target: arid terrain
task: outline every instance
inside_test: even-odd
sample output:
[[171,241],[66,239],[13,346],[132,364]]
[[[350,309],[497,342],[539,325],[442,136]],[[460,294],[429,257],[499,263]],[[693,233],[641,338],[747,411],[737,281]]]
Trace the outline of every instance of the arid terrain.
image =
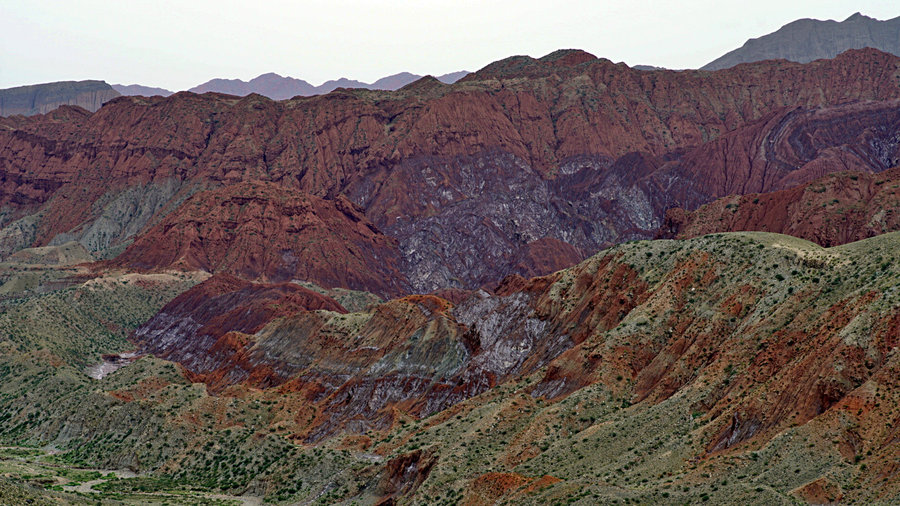
[[326,94],[277,100],[212,92],[116,97],[92,112],[78,104],[0,118],[0,504],[897,504],[900,493],[900,57],[866,47],[807,63],[764,59],[721,70],[636,70],[576,49],[502,59],[449,84],[427,76],[392,91],[338,88]]

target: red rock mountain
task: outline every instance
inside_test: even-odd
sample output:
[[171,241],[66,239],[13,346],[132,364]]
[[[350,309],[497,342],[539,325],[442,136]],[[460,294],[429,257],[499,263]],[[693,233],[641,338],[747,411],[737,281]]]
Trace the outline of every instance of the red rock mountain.
[[[88,267],[9,263],[3,316],[6,388],[0,426],[9,441],[46,442],[68,449],[67,463],[94,455],[174,485],[200,483],[214,494],[263,494],[276,502],[595,503],[777,503],[802,498],[811,502],[890,503],[900,496],[900,287],[899,231],[829,248],[772,231],[711,234],[684,240],[625,241],[655,236],[666,215],[671,233],[770,227],[834,244],[896,227],[900,150],[900,59],[870,49],[804,65],[769,61],[716,72],[635,71],[575,50],[499,61],[451,86],[425,78],[394,92],[355,90],[281,102],[211,93],[115,99],[95,113],[68,106],[42,116],[0,118],[0,256],[21,261],[23,246],[52,244],[110,259],[92,265],[105,275],[72,290],[17,292],[28,283],[47,290],[93,276]],[[130,338],[138,350],[176,363],[150,358],[95,382],[62,360],[75,334],[95,349],[128,346],[105,331],[137,325]],[[172,300],[173,292],[203,275],[133,274],[173,269],[204,269],[215,274]],[[109,484],[124,492],[146,489],[146,477]],[[86,334],[83,323],[109,313],[117,318]],[[359,288],[398,298],[384,302],[339,287]],[[609,243],[620,243],[562,270]]]
[[717,200],[692,212],[676,209],[668,210],[663,231],[667,237],[689,238],[716,232],[743,231],[768,231],[791,235],[809,240],[824,246],[832,246],[856,241],[900,229],[900,167],[876,174],[845,172],[832,174],[790,189],[761,194],[735,195]]
[[[37,117],[0,119],[0,204],[6,209],[0,243],[23,247],[77,240],[94,252],[131,240],[172,211],[197,189],[258,180],[332,199],[343,194],[361,209],[378,229],[397,240],[402,260],[400,269],[414,291],[479,286],[513,272],[531,275],[561,268],[607,244],[654,235],[670,206],[693,208],[732,192],[767,191],[845,168],[840,158],[820,155],[838,142],[862,153],[863,169],[874,173],[885,166],[874,151],[896,152],[890,111],[863,113],[856,121],[839,120],[855,106],[828,113],[841,103],[900,99],[900,59],[868,48],[803,65],[781,61],[762,62],[720,71],[638,71],[577,51],[558,51],[540,59],[514,57],[496,62],[450,86],[426,77],[395,92],[341,90],[322,96],[275,102],[256,95],[240,98],[224,95],[179,93],[167,98],[120,97],[92,115],[64,111]],[[828,162],[793,174],[799,166],[777,163],[777,179],[759,174],[774,162],[755,162],[768,132],[801,132],[830,113],[848,132],[785,139],[799,160]],[[541,262],[528,261],[529,252],[541,249]]]
[[245,279],[281,282],[296,279],[310,281],[324,287],[344,287],[372,292],[384,296],[396,296],[406,290],[404,277],[398,268],[400,261],[396,241],[380,233],[354,205],[342,196],[327,200],[271,183],[247,182],[196,193],[159,223],[151,228],[108,265],[136,270],[168,269],[199,270],[230,273]]
[[889,100],[876,102],[859,102],[835,106],[809,109],[799,107],[782,109],[766,116],[758,121],[731,131],[685,154],[681,159],[660,171],[662,174],[676,172],[689,183],[692,191],[708,196],[766,192],[788,188],[836,171],[880,172],[900,163],[900,143],[895,134],[900,128],[900,101]]

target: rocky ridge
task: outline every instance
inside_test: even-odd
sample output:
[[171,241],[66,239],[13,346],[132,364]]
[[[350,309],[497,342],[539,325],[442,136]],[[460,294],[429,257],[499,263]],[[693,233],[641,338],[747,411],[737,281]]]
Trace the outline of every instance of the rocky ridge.
[[[873,102],[898,98],[898,58],[873,50],[861,50],[805,65],[783,62],[766,62],[710,74],[705,72],[636,71],[578,51],[560,51],[539,59],[516,57],[496,62],[450,86],[426,78],[395,92],[344,90],[321,96],[277,102],[255,95],[239,98],[225,95],[180,93],[168,98],[122,97],[90,116],[63,109],[45,117],[0,120],[0,156],[4,169],[0,199],[7,210],[3,222],[12,245],[36,246],[79,240],[92,252],[121,244],[174,210],[192,193],[203,188],[260,180],[331,199],[343,193],[384,233],[398,240],[403,272],[413,291],[477,287],[513,272],[531,276],[564,267],[608,244],[655,235],[669,207],[693,208],[729,193],[778,189],[845,168],[847,159],[829,155],[837,147],[857,153],[854,168],[871,172],[882,171],[897,151],[891,132],[896,110]],[[831,126],[842,122],[850,126],[845,133]],[[478,261],[462,252],[480,250]],[[534,251],[541,251],[541,261],[528,260]]]

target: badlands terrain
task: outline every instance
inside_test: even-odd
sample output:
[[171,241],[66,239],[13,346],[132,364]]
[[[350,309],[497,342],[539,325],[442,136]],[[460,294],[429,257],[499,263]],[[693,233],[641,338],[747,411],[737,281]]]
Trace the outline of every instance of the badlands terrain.
[[770,58],[714,70],[639,70],[576,50],[508,57],[448,84],[427,75],[393,90],[346,88],[276,100],[254,93],[180,92],[167,96],[118,96],[89,107],[60,99],[41,110],[3,113],[0,130],[0,504],[33,504],[896,504],[900,493],[900,57],[867,46],[805,63]]

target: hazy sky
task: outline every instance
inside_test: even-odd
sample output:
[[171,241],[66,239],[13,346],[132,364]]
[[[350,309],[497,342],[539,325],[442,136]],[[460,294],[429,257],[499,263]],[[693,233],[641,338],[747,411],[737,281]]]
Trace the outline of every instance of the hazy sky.
[[61,80],[102,79],[110,83],[139,84],[182,90],[216,77],[248,79],[269,71],[304,79],[315,85],[332,78],[347,77],[368,82],[400,71],[436,75],[463,69],[474,71],[495,60],[520,53],[538,57],[560,48],[578,48],[613,61],[678,68],[696,68],[743,44],[746,39],[761,36],[801,17],[842,20],[857,11],[882,20],[900,15],[898,0],[755,0],[737,2],[717,0],[656,1],[638,0],[553,1],[549,0],[483,1],[455,0],[376,1],[344,0],[313,1],[67,0],[0,0],[0,88]]

